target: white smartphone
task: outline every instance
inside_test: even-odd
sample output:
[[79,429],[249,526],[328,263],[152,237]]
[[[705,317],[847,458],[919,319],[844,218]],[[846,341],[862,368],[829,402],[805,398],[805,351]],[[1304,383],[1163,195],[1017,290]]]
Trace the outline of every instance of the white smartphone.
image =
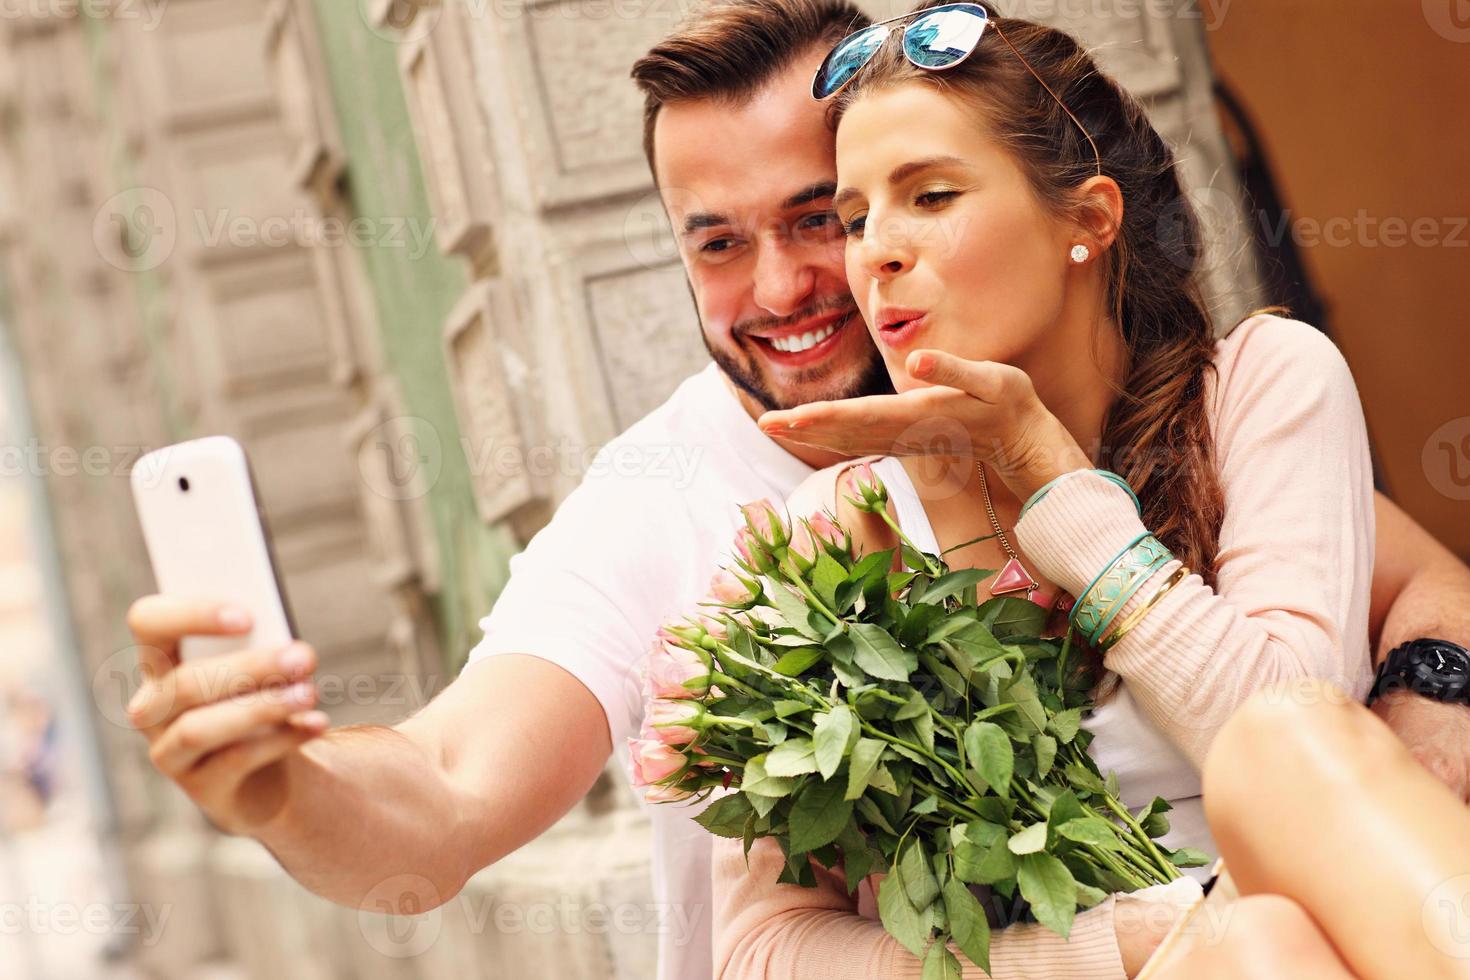
[[280,577],[268,528],[247,457],[240,444],[228,436],[210,436],[158,449],[140,458],[131,471],[130,484],[159,593],[229,602],[249,610],[254,622],[250,633],[225,636],[185,636],[181,642],[181,659],[247,649],[282,647],[298,636]]

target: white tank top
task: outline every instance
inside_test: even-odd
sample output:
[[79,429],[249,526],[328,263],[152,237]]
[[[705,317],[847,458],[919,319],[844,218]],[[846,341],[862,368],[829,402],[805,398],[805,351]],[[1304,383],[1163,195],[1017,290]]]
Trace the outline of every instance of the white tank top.
[[[1192,847],[1218,858],[1218,851],[1207,824],[1202,803],[1200,775],[1185,757],[1141,711],[1124,682],[1120,684],[1110,699],[1087,714],[1081,725],[1095,736],[1088,750],[1104,774],[1116,772],[1122,801],[1135,811],[1148,805],[1156,796],[1168,800],[1174,808],[1167,814],[1172,829],[1160,840],[1170,848]],[[890,457],[873,460],[873,470],[886,487],[899,525],[920,550],[937,555],[941,550],[925,509],[901,461]],[[1211,877],[1211,865],[1184,870],[1203,884]]]

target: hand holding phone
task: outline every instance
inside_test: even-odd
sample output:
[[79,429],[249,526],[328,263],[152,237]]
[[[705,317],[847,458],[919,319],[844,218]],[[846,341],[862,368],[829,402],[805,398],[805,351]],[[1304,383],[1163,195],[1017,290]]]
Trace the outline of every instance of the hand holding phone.
[[279,812],[286,791],[281,760],[328,726],[325,713],[315,710],[316,692],[310,678],[317,662],[314,649],[298,640],[244,449],[229,437],[213,436],[161,449],[138,460],[131,475],[132,490],[160,593],[138,599],[129,610],[128,623],[138,643],[142,683],[129,705],[129,719],[149,739],[153,765],[176,782],[225,830],[246,833]]

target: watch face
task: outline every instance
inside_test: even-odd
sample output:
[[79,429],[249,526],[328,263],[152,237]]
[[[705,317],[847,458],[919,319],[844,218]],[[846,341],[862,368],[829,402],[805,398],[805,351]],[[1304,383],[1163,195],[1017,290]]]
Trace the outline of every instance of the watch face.
[[1462,649],[1440,644],[1436,644],[1422,649],[1418,658],[1419,665],[1447,679],[1452,679],[1470,676],[1470,659]]
[[1429,652],[1424,662],[1436,673],[1448,675],[1466,675],[1468,666],[1463,655],[1437,647]]

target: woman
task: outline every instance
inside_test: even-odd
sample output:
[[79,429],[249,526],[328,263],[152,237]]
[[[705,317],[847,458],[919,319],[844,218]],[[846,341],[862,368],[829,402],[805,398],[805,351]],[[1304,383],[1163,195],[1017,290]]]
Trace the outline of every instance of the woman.
[[[1372,487],[1364,421],[1350,373],[1331,341],[1306,325],[1266,314],[1251,317],[1217,345],[1194,276],[1201,249],[1196,222],[1179,184],[1172,155],[1139,106],[1064,33],[959,3],[848,38],[819,69],[813,94],[834,97],[839,179],[835,208],[848,233],[848,281],[899,392],[913,396],[953,356],[980,362],[990,427],[982,441],[936,456],[877,460],[898,523],[924,550],[949,551],[950,566],[1000,569],[991,592],[1022,594],[1054,610],[1053,630],[1065,629],[1068,608],[1092,643],[1100,706],[1087,721],[1100,768],[1118,772],[1124,801],[1138,807],[1159,794],[1175,803],[1168,843],[1214,851],[1201,804],[1198,768],[1216,730],[1251,693],[1276,680],[1307,676],[1330,679],[1360,697],[1371,684],[1367,621],[1373,534]],[[738,845],[716,843],[716,968],[725,977],[917,975],[917,963],[876,924],[870,882],[849,898],[838,877],[819,873],[817,890],[774,885],[781,852],[770,840],[755,843],[748,873]],[[996,976],[1132,976],[1158,935],[1115,934],[1111,901],[1083,915],[1066,945],[1032,927],[1000,933],[992,957]],[[837,489],[850,466],[820,472],[788,501],[792,514],[831,509],[864,551],[894,546],[885,524],[856,512]],[[844,449],[815,404],[761,419],[770,434]]]

